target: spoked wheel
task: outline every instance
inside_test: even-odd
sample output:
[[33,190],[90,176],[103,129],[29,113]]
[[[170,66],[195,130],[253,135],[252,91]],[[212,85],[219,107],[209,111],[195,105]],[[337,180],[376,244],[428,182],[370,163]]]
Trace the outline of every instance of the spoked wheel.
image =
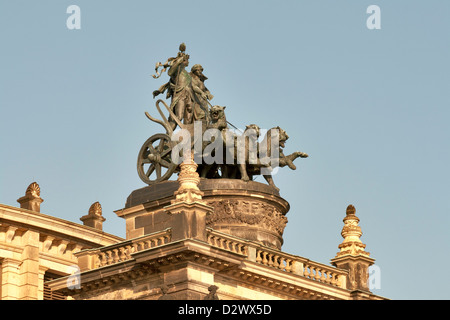
[[161,181],[168,180],[177,168],[177,165],[173,163],[171,159],[172,143],[170,137],[166,134],[155,134],[148,139],[142,146],[138,156],[137,167],[138,174],[142,181],[150,185]]

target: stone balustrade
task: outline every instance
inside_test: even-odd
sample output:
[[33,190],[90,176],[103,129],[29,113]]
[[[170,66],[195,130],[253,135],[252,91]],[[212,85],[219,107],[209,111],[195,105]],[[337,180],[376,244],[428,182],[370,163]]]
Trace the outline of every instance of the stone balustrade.
[[222,233],[215,232],[211,229],[209,229],[207,235],[207,241],[210,245],[238,254],[247,255],[246,245],[244,242],[236,240],[236,238],[228,236]]
[[162,231],[149,234],[115,244],[103,247],[99,249],[92,249],[84,250],[76,254],[80,268],[83,271],[94,269],[110,265],[132,259],[131,254],[137,252],[166,244],[171,242],[171,229],[169,228]]
[[137,252],[147,249],[153,248],[171,242],[171,229],[167,229],[160,232],[153,233],[124,242],[118,244],[104,247],[100,250],[96,256],[95,266],[96,268],[101,267],[108,265],[131,259],[131,254]]
[[246,255],[248,259],[257,263],[277,269],[285,272],[303,276],[309,279],[334,286],[338,287],[345,288],[346,283],[345,279],[348,272],[345,270],[339,269],[319,263],[297,256],[284,253],[280,251],[261,246],[258,243],[244,240],[238,240],[234,237],[232,238],[223,233],[209,229],[208,230],[207,240],[210,245],[235,253]]
[[345,288],[345,279],[347,275],[347,271],[339,269],[319,263],[300,257],[279,252],[275,250],[260,247],[256,249],[256,262],[265,265],[287,272],[300,275],[312,280],[338,287]]
[[[322,264],[298,256],[287,254],[277,250],[262,246],[257,242],[240,239],[212,229],[207,227],[207,242],[212,246],[229,252],[247,257],[248,260],[285,272],[302,276],[311,280],[342,288],[345,288],[346,282],[347,271]],[[97,249],[84,250],[77,254],[80,267],[82,271],[106,266],[131,259],[132,254],[140,251],[157,247],[168,243],[172,241],[170,227],[168,229],[125,241],[117,244],[111,245]]]
[[344,278],[346,277],[347,272],[345,271],[339,270],[329,266],[324,265],[310,261],[303,264],[303,276],[313,280],[339,287],[343,287],[345,284]]
[[271,250],[264,249],[259,247],[256,251],[256,262],[265,265],[287,272],[295,273],[299,274],[299,266],[296,260],[280,252],[274,252]]

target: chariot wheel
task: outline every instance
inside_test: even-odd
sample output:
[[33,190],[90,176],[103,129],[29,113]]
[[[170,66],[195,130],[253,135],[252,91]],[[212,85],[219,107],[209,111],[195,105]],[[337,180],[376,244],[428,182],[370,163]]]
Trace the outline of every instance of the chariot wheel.
[[173,144],[170,138],[167,134],[155,134],[148,139],[142,146],[138,154],[137,167],[138,174],[142,181],[150,185],[161,181],[168,180],[175,171],[178,166],[171,161],[171,153]]

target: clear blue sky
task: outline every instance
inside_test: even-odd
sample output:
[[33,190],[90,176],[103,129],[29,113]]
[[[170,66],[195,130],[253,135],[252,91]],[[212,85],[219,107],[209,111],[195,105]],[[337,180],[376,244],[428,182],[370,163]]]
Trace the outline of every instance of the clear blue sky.
[[[290,136],[285,149],[288,153],[299,150],[309,154],[310,158],[297,160],[297,171],[284,168],[274,177],[282,195],[291,205],[284,237],[283,251],[326,263],[335,256],[342,239],[340,234],[347,205],[354,204],[363,232],[362,240],[381,270],[381,288],[374,293],[393,299],[449,299],[450,278],[446,273],[450,260],[450,151],[449,144],[450,96],[450,2],[442,0],[424,1],[182,1],[5,1],[0,2],[0,107],[1,112],[0,203],[16,206],[29,183],[36,181],[41,185],[42,212],[78,223],[93,202],[99,201],[103,208],[105,232],[125,236],[125,223],[112,212],[124,206],[127,196],[134,190],[145,186],[136,173],[136,158],[142,144],[149,136],[164,131],[145,117],[144,112],[156,113],[151,93],[167,80],[167,74],[157,80],[152,78],[155,63],[176,54],[180,43],[185,42],[193,64],[202,63],[214,104],[227,105],[227,119],[239,128],[254,122],[264,129],[280,125]],[[69,30],[66,26],[67,6],[77,4],[81,10],[81,30]],[[373,3],[381,8],[381,30],[368,30],[366,8]]]

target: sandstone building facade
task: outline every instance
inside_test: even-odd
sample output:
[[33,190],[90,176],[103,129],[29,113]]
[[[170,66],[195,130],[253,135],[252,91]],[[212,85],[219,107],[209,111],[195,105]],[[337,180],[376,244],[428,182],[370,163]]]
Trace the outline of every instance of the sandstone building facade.
[[113,300],[134,299],[139,300],[176,299],[197,300],[210,299],[233,300],[311,299],[342,300],[364,299],[377,300],[385,298],[372,294],[368,287],[368,267],[374,262],[360,239],[362,232],[353,206],[347,207],[342,234],[344,240],[339,246],[340,250],[329,265],[281,251],[282,237],[289,205],[274,188],[258,182],[227,179],[200,179],[195,171],[196,163],[183,164],[177,181],[166,181],[131,192],[123,209],[115,213],[126,221],[126,240],[101,231],[103,219],[100,204],[94,203],[86,216],[82,216],[83,226],[39,213],[41,200],[37,183],[30,185],[25,196],[19,199],[20,208],[0,205],[0,231],[1,299],[102,299]]
[[[46,285],[46,281],[64,276],[70,276],[78,271],[78,260],[75,254],[81,250],[106,246],[120,242],[122,238],[105,233],[100,230],[87,225],[82,225],[40,213],[40,204],[44,201],[40,196],[40,189],[38,183],[33,183],[27,188],[25,196],[19,198],[20,208],[0,204],[0,277],[1,281],[0,294],[1,300],[41,300],[66,299],[64,295],[54,292]],[[97,220],[102,221],[103,217],[97,212],[96,216],[90,215],[86,220],[88,225]]]

